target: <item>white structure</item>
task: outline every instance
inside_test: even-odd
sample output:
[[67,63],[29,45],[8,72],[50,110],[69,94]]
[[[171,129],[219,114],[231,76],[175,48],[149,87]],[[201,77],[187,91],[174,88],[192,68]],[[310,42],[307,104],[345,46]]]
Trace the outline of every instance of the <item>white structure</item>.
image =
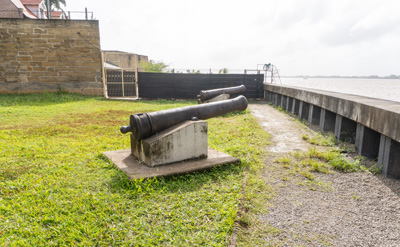
[[135,137],[131,135],[132,150],[131,153],[137,158],[148,166],[152,167],[176,162],[195,159],[207,158],[208,153],[207,136],[207,131],[208,125],[207,121],[201,120],[196,121],[186,121],[180,124],[174,126],[148,138],[139,141],[134,139]]

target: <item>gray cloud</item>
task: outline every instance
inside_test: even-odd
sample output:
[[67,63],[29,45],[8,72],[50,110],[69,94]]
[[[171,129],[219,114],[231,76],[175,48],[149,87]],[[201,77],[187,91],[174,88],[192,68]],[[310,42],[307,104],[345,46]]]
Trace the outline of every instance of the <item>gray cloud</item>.
[[204,0],[200,2],[175,0],[167,1],[158,0],[150,1],[141,0],[135,1],[121,0],[111,6],[106,0],[68,0],[68,7],[72,10],[88,8],[94,11],[96,18],[100,20],[101,46],[105,49],[115,49],[148,55],[152,59],[161,60],[178,68],[190,67],[191,69],[210,68],[253,68],[259,63],[271,62],[277,65],[284,74],[292,75],[301,74],[319,74],[323,75],[340,74],[350,75],[355,74],[373,74],[384,75],[390,73],[397,73],[400,36],[400,3],[396,0],[334,0],[249,0],[245,2],[236,0]]

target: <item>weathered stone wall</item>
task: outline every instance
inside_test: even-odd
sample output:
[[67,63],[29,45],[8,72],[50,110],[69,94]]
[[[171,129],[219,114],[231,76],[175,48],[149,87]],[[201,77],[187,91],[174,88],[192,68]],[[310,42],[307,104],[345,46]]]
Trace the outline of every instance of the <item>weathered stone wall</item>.
[[139,65],[140,61],[148,62],[148,58],[147,56],[130,53],[118,51],[104,51],[104,57],[105,61],[117,66],[123,69],[128,70],[135,70],[138,68],[140,72],[141,70]]
[[11,93],[27,93],[64,90],[64,91],[92,95],[101,95],[103,92],[101,54],[98,21],[47,20],[39,19],[35,20],[29,19],[0,19],[0,93],[4,94]]

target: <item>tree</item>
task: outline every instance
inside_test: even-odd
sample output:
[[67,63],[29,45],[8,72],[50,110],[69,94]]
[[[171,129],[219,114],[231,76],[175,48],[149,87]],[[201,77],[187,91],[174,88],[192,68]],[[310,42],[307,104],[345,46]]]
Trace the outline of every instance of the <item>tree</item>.
[[[66,4],[66,0],[45,0],[45,4],[48,12],[50,12],[54,10],[59,10],[63,11],[62,7],[61,9],[61,3],[65,8]],[[48,18],[50,19],[49,16]],[[51,14],[50,15],[51,17]]]
[[189,74],[200,74],[200,70],[194,71],[196,70],[189,71],[191,70],[187,70],[185,71]]
[[62,4],[65,8],[66,4],[66,1],[64,0],[49,0],[50,2],[50,7],[53,7],[54,5],[55,9],[60,10],[62,10],[61,5]]
[[219,70],[219,74],[227,74],[229,72],[227,68],[223,68]]
[[145,71],[146,72],[155,72],[160,73],[164,72],[165,69],[168,68],[168,65],[160,61],[158,62],[153,61],[155,60],[150,60],[149,62],[141,61],[139,63],[139,67]]
[[[64,0],[45,0],[45,4],[47,9],[50,10],[62,10],[61,5],[62,4],[65,8],[66,4],[66,1]],[[49,4],[50,6],[47,5]]]

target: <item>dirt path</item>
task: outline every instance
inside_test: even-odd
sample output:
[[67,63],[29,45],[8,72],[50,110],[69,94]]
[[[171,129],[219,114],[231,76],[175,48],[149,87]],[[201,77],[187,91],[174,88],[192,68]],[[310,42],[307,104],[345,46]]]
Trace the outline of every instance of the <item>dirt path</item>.
[[269,148],[270,155],[266,161],[266,167],[264,175],[265,181],[277,191],[276,195],[268,209],[270,213],[259,215],[259,219],[275,230],[273,234],[266,234],[265,239],[272,246],[396,246],[400,246],[400,181],[386,178],[380,175],[376,176],[366,172],[346,173],[337,172],[328,174],[316,173],[317,181],[322,185],[316,190],[304,185],[303,180],[295,175],[287,179],[289,171],[273,160],[295,150],[306,150],[312,146],[301,138],[303,134],[313,135],[311,130],[296,122],[286,114],[280,112],[267,104],[251,104],[250,110],[259,120],[264,129],[272,135],[274,145]]
[[314,133],[310,130],[299,124],[294,121],[294,119],[287,115],[282,113],[270,106],[265,104],[251,104],[249,108],[251,112],[254,116],[258,118],[260,125],[264,127],[264,129],[272,135],[272,141],[274,145],[268,146],[268,151],[275,153],[284,153],[296,151],[306,151],[313,146],[302,139],[302,135],[313,135]]

